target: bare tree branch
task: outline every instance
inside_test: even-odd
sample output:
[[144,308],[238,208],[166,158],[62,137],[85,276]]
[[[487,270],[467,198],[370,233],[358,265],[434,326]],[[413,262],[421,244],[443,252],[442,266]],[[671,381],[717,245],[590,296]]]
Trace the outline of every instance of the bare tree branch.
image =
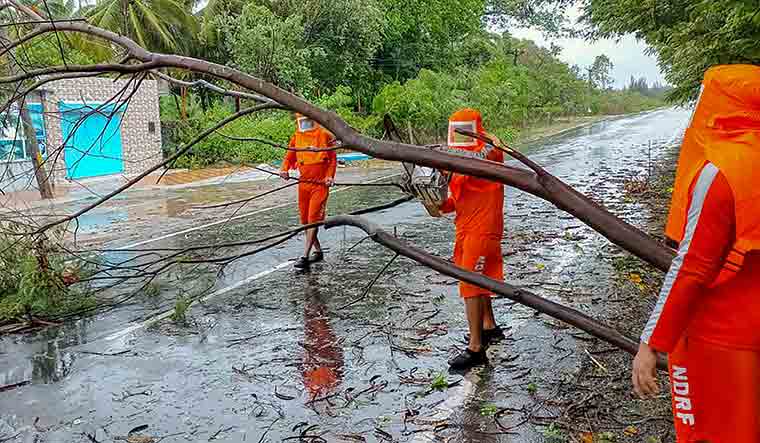
[[[489,290],[578,328],[623,350],[633,355],[638,351],[638,341],[624,335],[615,329],[601,323],[581,312],[538,296],[526,290],[492,279],[481,274],[462,269],[453,264],[407,244],[396,237],[391,235],[375,224],[364,218],[355,216],[336,216],[328,218],[325,222],[325,228],[328,229],[339,226],[354,226],[368,234],[372,240],[386,247],[395,252],[443,274]],[[667,364],[662,358],[658,363],[660,369],[667,370]]]
[[157,77],[171,83],[185,87],[191,88],[198,87],[202,87],[222,95],[253,100],[259,102],[270,103],[273,101],[263,96],[253,94],[249,94],[244,92],[234,91],[223,88],[201,79],[190,82],[177,79],[154,69],[151,73]]

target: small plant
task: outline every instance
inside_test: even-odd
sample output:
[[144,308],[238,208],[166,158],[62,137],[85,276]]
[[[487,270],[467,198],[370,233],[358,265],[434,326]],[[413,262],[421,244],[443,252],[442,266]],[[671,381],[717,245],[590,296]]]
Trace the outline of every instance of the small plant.
[[597,435],[597,442],[600,443],[612,443],[616,441],[616,437],[614,433],[610,432],[602,432]]
[[445,391],[448,387],[448,382],[444,374],[438,373],[432,380],[430,385],[430,389],[438,391]]
[[484,404],[480,409],[480,415],[486,417],[491,417],[495,416],[498,412],[498,409],[496,405],[492,404]]
[[179,325],[187,325],[187,311],[189,308],[191,303],[189,299],[183,296],[179,296],[176,301],[174,311],[171,317],[172,321]]
[[151,281],[151,282],[147,284],[144,290],[144,294],[147,296],[151,298],[155,298],[156,297],[160,294],[161,290],[161,283],[157,281]]
[[534,383],[530,383],[527,387],[527,391],[531,394],[535,394],[538,390],[538,388],[536,384]]
[[562,433],[554,424],[550,424],[549,426],[543,429],[542,433],[547,443],[562,443],[566,441]]

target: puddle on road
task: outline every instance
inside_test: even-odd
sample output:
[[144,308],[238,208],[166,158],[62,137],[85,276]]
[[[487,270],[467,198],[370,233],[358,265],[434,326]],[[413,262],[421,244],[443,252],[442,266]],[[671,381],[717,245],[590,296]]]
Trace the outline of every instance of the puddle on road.
[[[284,441],[351,441],[464,442],[543,441],[540,427],[525,424],[549,421],[556,413],[554,385],[578,369],[585,336],[521,306],[499,299],[495,305],[498,323],[512,327],[507,340],[489,349],[490,365],[464,376],[448,373],[446,361],[461,345],[465,324],[455,281],[399,257],[362,300],[352,304],[392,255],[367,241],[348,251],[363,235],[355,230],[338,228],[322,235],[330,249],[327,261],[304,275],[287,269],[191,308],[189,327],[179,328],[167,321],[128,335],[117,342],[90,341],[101,336],[103,319],[39,333],[44,335],[0,338],[0,354],[29,362],[0,373],[5,380],[34,379],[33,385],[0,394],[0,432],[9,427],[44,441],[85,441],[82,432],[108,442],[142,424],[149,426],[141,433],[170,441]],[[589,313],[610,291],[609,244],[591,230],[542,201],[509,190],[506,207],[505,274],[510,282]],[[619,131],[632,127],[649,135],[652,129],[637,118],[627,127],[624,120],[605,122],[581,134],[568,135],[571,145],[535,155],[555,173],[613,208],[633,223],[645,216],[637,206],[626,204],[612,182],[646,169],[645,144],[618,143]],[[443,257],[451,257],[453,230],[450,220],[428,218],[418,205],[409,204],[375,217],[383,225],[396,227],[398,236]],[[161,245],[175,247],[201,242],[260,237],[296,223],[296,211],[290,209],[263,214],[218,230],[199,231],[167,240]],[[231,266],[218,284],[224,286],[299,254],[300,241],[293,241],[282,248]],[[331,213],[377,203],[377,191],[360,189],[331,198]],[[607,147],[587,146],[610,131],[614,134]],[[665,113],[654,125],[671,125],[682,117]],[[662,129],[654,143],[657,153],[670,132]],[[134,316],[134,311],[126,319],[117,313],[108,322],[115,326]],[[38,416],[43,433],[31,425]],[[109,355],[81,354],[81,349]]]

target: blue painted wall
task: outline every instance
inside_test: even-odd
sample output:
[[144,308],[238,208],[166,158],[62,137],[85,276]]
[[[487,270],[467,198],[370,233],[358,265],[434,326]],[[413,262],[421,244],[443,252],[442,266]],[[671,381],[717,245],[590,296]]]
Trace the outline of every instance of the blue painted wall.
[[79,104],[72,104],[61,102],[59,106],[61,118],[62,132],[65,144],[64,154],[68,178],[76,179],[114,174],[124,171],[121,135],[120,130],[122,114],[121,110],[115,110],[113,105],[99,106],[95,105],[91,106]]

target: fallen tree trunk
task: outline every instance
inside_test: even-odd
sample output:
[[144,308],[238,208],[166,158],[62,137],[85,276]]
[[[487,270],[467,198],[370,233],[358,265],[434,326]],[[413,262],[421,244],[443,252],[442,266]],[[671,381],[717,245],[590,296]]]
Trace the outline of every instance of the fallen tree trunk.
[[[633,355],[638,351],[639,341],[624,335],[612,327],[603,324],[583,313],[574,309],[543,298],[528,291],[485,276],[481,274],[465,270],[453,264],[406,243],[385,231],[377,225],[362,217],[345,215],[332,217],[326,220],[324,225],[326,229],[339,226],[352,226],[361,229],[375,242],[382,245],[395,252],[443,274],[489,290],[554,318],[560,320]],[[663,359],[657,362],[660,369],[667,370],[667,362]]]

